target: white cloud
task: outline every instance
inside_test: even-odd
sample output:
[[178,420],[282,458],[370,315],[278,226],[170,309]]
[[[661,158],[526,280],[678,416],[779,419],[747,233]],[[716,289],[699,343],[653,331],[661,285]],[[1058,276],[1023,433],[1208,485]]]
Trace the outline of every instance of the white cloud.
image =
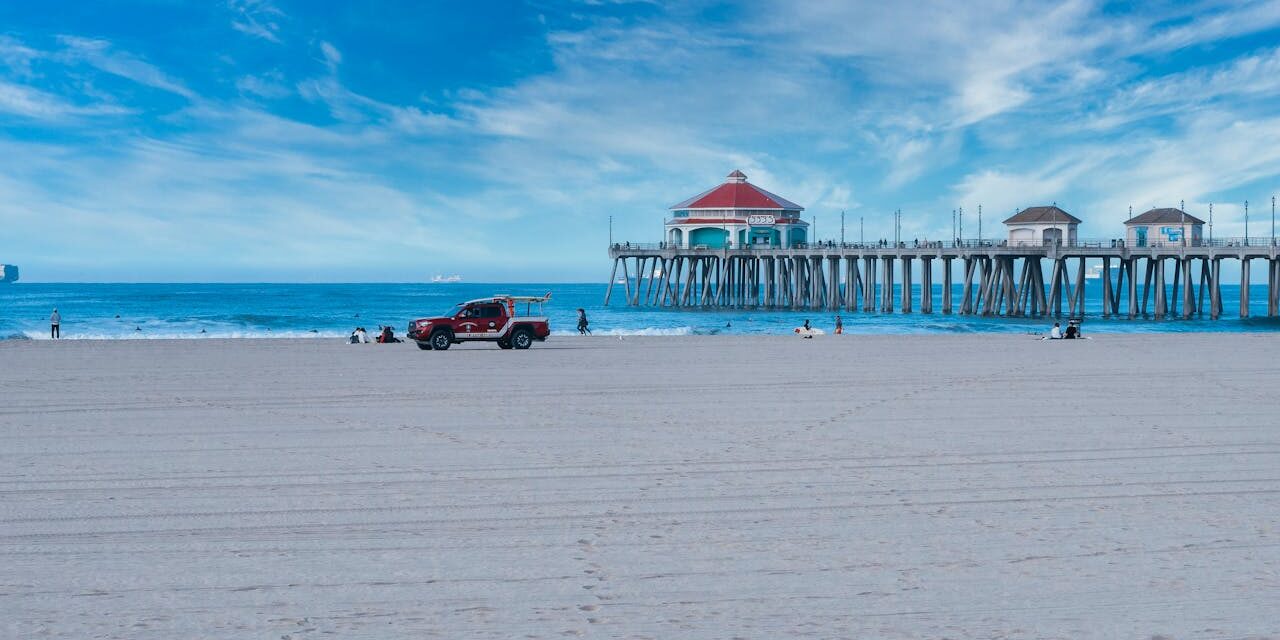
[[320,43],[320,48],[326,64],[331,72],[336,71],[337,66],[342,62],[342,56],[340,51],[333,45],[325,40]]
[[229,0],[227,5],[233,14],[231,25],[236,30],[242,33],[276,43],[281,43],[279,35],[281,28],[279,20],[285,16],[284,12],[267,0]]
[[40,53],[12,37],[0,34],[0,64],[2,64],[21,76],[31,76],[31,62],[40,57]]
[[[1272,48],[1209,68],[1198,68],[1145,80],[1123,88],[1116,92],[1098,112],[1086,116],[1088,126],[1097,129],[1115,128],[1136,121],[1174,114],[1185,116],[1190,115],[1225,97],[1256,97],[1273,99],[1280,95],[1280,48]],[[1265,105],[1263,110],[1269,110],[1271,106]]]
[[128,79],[134,82],[172,93],[191,99],[197,96],[181,83],[151,64],[131,54],[113,50],[110,43],[103,40],[64,35],[58,37],[58,41],[66,47],[63,57],[70,61],[82,61],[105,72]]
[[270,99],[276,99],[289,96],[294,93],[292,89],[286,85],[283,74],[276,69],[262,74],[242,76],[236,80],[235,85],[239,93]]
[[32,87],[6,82],[0,79],[0,112],[7,113],[31,119],[49,121],[63,121],[76,116],[109,116],[130,113],[130,110],[113,104],[101,103],[83,105],[74,103],[62,97]]

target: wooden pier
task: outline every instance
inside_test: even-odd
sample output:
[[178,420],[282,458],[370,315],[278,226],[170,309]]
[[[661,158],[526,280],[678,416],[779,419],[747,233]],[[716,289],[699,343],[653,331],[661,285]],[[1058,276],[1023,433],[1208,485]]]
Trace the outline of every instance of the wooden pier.
[[[610,246],[613,269],[604,303],[609,304],[616,288],[620,288],[628,306],[815,309],[894,313],[895,284],[899,284],[897,309],[904,313],[934,313],[934,282],[941,283],[940,309],[943,314],[1020,317],[1083,316],[1087,289],[1097,286],[1103,317],[1198,318],[1223,316],[1221,267],[1224,260],[1238,260],[1241,267],[1239,317],[1248,317],[1250,264],[1263,259],[1268,270],[1267,316],[1280,316],[1280,253],[1273,239],[1217,239],[1191,246],[1126,247],[1121,240],[1013,247],[1001,242],[983,241],[854,244],[829,242],[794,248],[692,248],[653,244],[617,243]],[[1086,264],[1090,260],[1101,261],[1101,278],[1086,282]],[[918,300],[914,300],[913,276],[920,275]],[[962,288],[957,301],[952,294],[956,276]]]

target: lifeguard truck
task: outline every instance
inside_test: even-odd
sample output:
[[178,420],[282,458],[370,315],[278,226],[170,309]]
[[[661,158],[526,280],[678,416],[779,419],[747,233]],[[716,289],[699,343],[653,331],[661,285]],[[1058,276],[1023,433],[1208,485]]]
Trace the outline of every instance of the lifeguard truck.
[[418,319],[409,323],[406,334],[423,350],[447,350],[451,345],[469,341],[493,341],[502,349],[528,349],[534,341],[544,341],[550,334],[549,320],[543,314],[542,305],[550,299],[551,293],[539,297],[500,295],[460,303],[443,316]]

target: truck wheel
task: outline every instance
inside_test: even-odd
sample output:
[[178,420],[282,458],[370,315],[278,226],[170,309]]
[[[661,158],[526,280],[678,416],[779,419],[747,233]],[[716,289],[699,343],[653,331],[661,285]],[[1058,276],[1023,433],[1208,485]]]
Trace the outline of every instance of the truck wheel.
[[452,339],[448,332],[444,330],[439,330],[432,334],[430,340],[430,347],[441,351],[446,350],[452,345]]
[[531,345],[533,341],[532,335],[528,329],[522,329],[518,329],[512,334],[511,343],[514,348],[519,350],[528,349]]
[[505,338],[497,340],[497,345],[502,349],[506,350],[511,349],[513,345],[512,345],[510,339]]
[[432,348],[430,342],[416,341],[417,347],[422,350],[431,350]]

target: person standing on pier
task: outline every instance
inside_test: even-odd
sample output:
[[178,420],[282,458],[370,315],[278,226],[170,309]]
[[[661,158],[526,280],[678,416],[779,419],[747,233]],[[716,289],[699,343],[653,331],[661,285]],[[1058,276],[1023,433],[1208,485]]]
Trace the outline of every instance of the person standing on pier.
[[51,330],[51,339],[60,339],[60,315],[57,309],[55,308],[50,316]]
[[843,332],[843,326],[842,319],[840,315],[835,315],[835,326],[834,333],[837,335],[841,335]]
[[578,316],[577,327],[580,335],[587,335],[591,334],[589,327],[589,322],[586,316],[584,308],[577,308]]

